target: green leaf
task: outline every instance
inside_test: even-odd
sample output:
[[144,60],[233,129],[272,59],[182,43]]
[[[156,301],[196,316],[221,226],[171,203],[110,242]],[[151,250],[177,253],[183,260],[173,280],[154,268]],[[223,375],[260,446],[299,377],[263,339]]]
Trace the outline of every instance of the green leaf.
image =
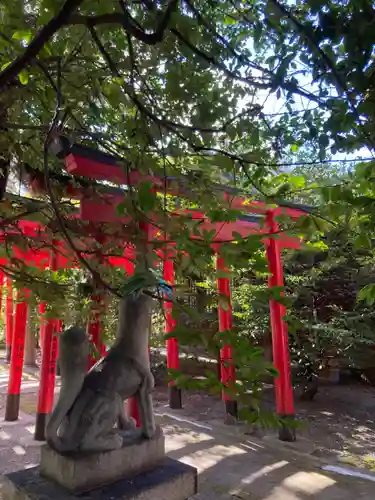
[[237,23],[236,19],[233,18],[233,17],[226,15],[224,17],[224,24],[227,25],[235,25]]
[[281,294],[284,293],[285,287],[283,286],[275,286],[273,287],[268,289],[268,293],[272,298],[276,299],[280,298]]
[[48,223],[49,218],[47,217],[45,213],[41,212],[34,212],[25,216],[25,219],[36,222],[40,222],[44,224]]
[[157,199],[156,195],[152,189],[152,184],[147,181],[141,183],[138,189],[138,199],[140,207],[143,211],[148,212],[153,210],[155,206]]
[[372,243],[370,238],[367,234],[363,233],[360,233],[355,240],[355,244],[356,248],[372,248]]
[[18,76],[19,78],[20,83],[23,85],[27,85],[29,81],[29,76],[27,71],[25,70],[24,70],[20,72]]
[[157,284],[157,279],[152,273],[146,272],[138,272],[136,268],[134,275],[130,277],[124,281],[120,288],[120,292],[122,296],[126,296],[135,293],[140,292],[145,289],[156,286]]
[[216,272],[217,279],[218,278],[227,278],[231,279],[233,276],[233,272],[232,272],[228,270],[218,269]]
[[323,134],[319,136],[319,145],[323,148],[324,148],[328,147],[329,143],[329,137],[325,134]]
[[228,296],[220,294],[218,304],[223,311],[228,312],[230,307],[230,299]]
[[220,167],[226,170],[230,170],[234,168],[233,167],[234,161],[229,156],[217,154],[213,158],[214,163]]
[[52,56],[52,50],[50,44],[46,43],[47,44],[44,44],[43,48],[43,52],[48,56]]
[[367,302],[368,305],[373,305],[375,301],[375,284],[371,284],[367,285],[359,291],[358,296],[358,300]]
[[128,205],[127,201],[124,201],[116,205],[116,213],[118,216],[122,216],[126,214],[127,212]]
[[243,241],[244,239],[244,237],[239,233],[235,231],[232,232],[232,237],[237,241]]
[[208,243],[212,242],[212,241],[216,234],[216,229],[211,229],[213,230],[203,230],[203,231],[202,235],[204,240]]
[[272,367],[268,367],[270,368],[267,368],[267,370],[273,377],[278,378],[280,376],[279,372],[276,368]]
[[294,153],[297,153],[299,149],[299,146],[297,144],[293,144],[291,147],[291,151]]
[[28,45],[30,43],[32,36],[32,32],[29,30],[21,30],[15,32],[12,37],[13,39],[21,41],[25,41]]

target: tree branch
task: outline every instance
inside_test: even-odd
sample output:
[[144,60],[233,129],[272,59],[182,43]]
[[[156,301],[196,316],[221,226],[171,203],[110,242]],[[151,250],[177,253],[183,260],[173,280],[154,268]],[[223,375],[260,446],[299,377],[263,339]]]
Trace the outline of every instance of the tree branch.
[[326,67],[333,75],[337,90],[339,94],[344,94],[348,101],[350,107],[358,122],[358,124],[361,128],[365,136],[369,143],[367,145],[371,153],[372,152],[370,148],[375,149],[375,144],[371,136],[364,127],[362,121],[360,114],[356,106],[355,100],[351,96],[346,82],[338,70],[335,63],[320,46],[313,32],[308,27],[303,24],[294,16],[290,10],[289,10],[277,0],[271,0],[275,7],[279,9],[280,13],[288,19],[294,26],[296,30],[300,35],[301,37],[306,39],[312,50],[317,52]]
[[38,55],[45,45],[59,29],[67,23],[72,13],[79,7],[83,0],[67,0],[56,16],[52,18],[49,22],[40,29],[38,33],[25,50],[22,55],[18,57],[2,71],[0,73],[0,89],[6,86],[12,80]]
[[[130,98],[141,113],[158,125],[164,127],[168,130],[179,135],[178,130],[182,129],[203,132],[208,132],[212,133],[224,130],[223,128],[217,129],[207,128],[207,129],[176,123],[164,118],[160,118],[154,114],[150,109],[139,100],[133,88],[131,88],[124,80],[122,87],[124,91]],[[99,51],[113,75],[113,76],[121,78],[121,73],[116,64],[113,60],[101,41],[93,26],[89,26],[90,33]],[[178,135],[181,139],[186,140],[184,136]]]
[[275,7],[279,10],[281,14],[288,18],[295,27],[301,36],[302,35],[307,40],[312,48],[317,51],[321,58],[324,62],[327,68],[331,70],[334,77],[337,85],[337,89],[339,93],[347,91],[347,87],[345,81],[341,77],[336,68],[334,64],[324,51],[321,48],[313,33],[305,26],[283,5],[277,0],[271,0]]
[[108,24],[119,24],[131,35],[143,42],[149,45],[154,45],[162,41],[166,30],[170,21],[172,14],[176,10],[179,0],[170,0],[158,26],[153,33],[147,33],[140,27],[137,24],[126,8],[124,2],[119,2],[122,8],[122,12],[117,12],[99,15],[97,16],[84,16],[76,15],[71,17],[68,24],[77,25],[84,25],[88,27],[93,27],[97,25]]
[[317,103],[326,107],[326,103],[316,96],[299,88],[296,84],[289,82],[278,81],[275,77],[268,82],[260,82],[234,73],[225,66],[222,62],[218,61],[213,57],[211,55],[207,54],[191,43],[187,38],[174,28],[170,28],[171,33],[175,35],[178,40],[185,45],[196,55],[221,71],[228,77],[246,84],[255,88],[266,90],[273,89],[275,90],[279,87],[290,92],[297,94],[307,99]]
[[263,73],[267,74],[267,76],[273,76],[272,71],[264,68],[258,64],[248,59],[244,54],[238,53],[234,47],[207,21],[199,11],[193,4],[191,0],[185,0],[186,5],[188,6],[197,19],[198,23],[206,28],[215,38],[221,42],[221,46],[230,52],[240,63],[245,64],[250,67]]

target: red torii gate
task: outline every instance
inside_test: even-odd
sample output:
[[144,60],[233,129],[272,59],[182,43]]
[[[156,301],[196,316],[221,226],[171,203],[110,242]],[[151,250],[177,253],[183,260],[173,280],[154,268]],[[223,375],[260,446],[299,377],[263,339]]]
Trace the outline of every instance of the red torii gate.
[[[143,175],[134,170],[126,171],[118,159],[104,153],[80,146],[61,147],[63,143],[57,143],[58,156],[65,158],[66,169],[70,174],[101,181],[108,181],[119,184],[136,185],[143,181],[149,181],[155,191],[165,191],[177,195],[186,196],[186,185],[173,178],[166,179],[148,175]],[[300,241],[285,235],[279,235],[278,216],[283,215],[295,219],[307,214],[308,210],[302,206],[281,206],[271,209],[261,202],[252,200],[236,191],[229,192],[219,185],[217,191],[230,208],[237,208],[252,214],[263,214],[265,218],[264,233],[271,235],[278,234],[277,238],[273,237],[265,238],[266,252],[270,270],[269,287],[284,287],[281,253],[282,248],[299,248]],[[275,381],[276,401],[277,412],[280,416],[293,418],[294,414],[293,392],[291,380],[287,325],[284,320],[285,308],[280,302],[270,299],[270,310],[274,364],[280,375]],[[104,222],[114,222],[119,220],[115,207],[123,200],[124,192],[116,189],[102,197],[87,197],[81,194],[80,215],[82,219]],[[217,243],[231,240],[234,230],[245,236],[256,230],[262,232],[257,223],[249,217],[245,216],[234,223],[221,224],[220,230],[212,240]],[[235,376],[230,345],[221,350],[221,366],[222,382],[227,386],[235,381]],[[167,344],[167,362],[169,368],[178,369],[178,339],[168,339]],[[219,327],[221,332],[232,328],[232,315],[231,306],[226,310],[219,306]],[[173,260],[166,258],[164,265],[164,279],[174,285]],[[220,294],[227,295],[230,306],[230,283],[228,278],[218,278],[217,283]],[[237,414],[236,406],[226,391],[223,391],[227,414]],[[172,332],[175,325],[171,317],[171,304],[166,301],[166,332]],[[293,440],[295,435],[292,429],[282,425],[278,436],[283,440]],[[170,406],[181,407],[181,398],[172,385],[170,396]],[[216,226],[206,219],[201,226],[201,230],[210,230]],[[225,269],[225,264],[218,249],[217,269]],[[192,218],[201,216],[204,220],[204,214],[194,214]]]
[[[270,269],[269,287],[283,286],[281,255],[281,248],[299,248],[300,240],[283,235],[277,238],[267,237],[268,234],[278,233],[279,229],[275,217],[282,214],[295,218],[305,215],[307,211],[292,207],[278,207],[270,210],[262,202],[250,201],[244,196],[223,192],[223,199],[228,201],[231,208],[240,208],[246,212],[265,215],[265,225],[262,229],[256,216],[245,216],[233,223],[215,224],[211,222],[200,212],[191,211],[191,218],[202,220],[201,231],[215,229],[216,233],[213,239],[217,253],[217,268],[221,270],[225,269],[225,263],[220,255],[220,242],[232,240],[234,230],[244,236],[256,232],[265,234],[264,242],[266,246]],[[275,380],[277,413],[281,416],[294,417],[293,395],[290,373],[287,326],[283,319],[286,309],[276,300],[271,299],[270,304],[274,363],[281,376]],[[84,148],[79,148],[79,155],[73,149],[67,152],[66,165],[70,173],[82,176],[86,175],[97,180],[108,180],[119,182],[130,182],[129,177],[116,163],[116,159]],[[51,320],[43,345],[43,358],[40,378],[44,380],[39,389],[39,400],[45,403],[38,404],[37,431],[35,436],[39,439],[44,439],[45,419],[52,409],[54,378],[57,351],[52,346],[53,331],[56,327],[56,320]],[[103,186],[107,193],[105,198],[87,198],[81,190],[71,190],[71,195],[81,198],[80,219],[93,221],[98,222],[119,222],[116,212],[116,204],[123,200],[124,194],[122,190],[113,190]],[[217,281],[219,293],[228,296],[229,308],[224,309],[219,305],[219,331],[229,330],[232,325],[232,314],[230,304],[230,279],[220,277]],[[221,378],[224,385],[229,387],[235,380],[231,346],[224,346],[221,352]],[[167,339],[167,363],[169,368],[179,369],[178,343],[176,338]],[[164,279],[172,285],[174,281],[173,256],[170,252],[164,254]],[[156,190],[164,188],[159,178],[149,176],[145,177],[133,171],[130,178],[136,183],[145,180],[152,181]],[[171,382],[170,391],[170,407],[181,408],[181,393]],[[171,311],[171,302],[165,301],[166,317],[165,331],[171,333],[175,326]],[[237,411],[236,405],[227,391],[222,391],[227,414],[236,415]],[[128,273],[132,273],[132,264],[125,255],[121,257],[108,259],[112,265],[123,265]],[[286,440],[294,439],[294,432],[285,425],[280,429],[280,438]],[[49,261],[52,268],[67,265],[46,254],[43,262]],[[94,340],[99,343],[99,324],[92,329]],[[20,364],[20,354],[15,355],[11,368]],[[43,260],[40,253],[30,258],[39,264]],[[149,227],[150,241],[157,231],[157,228]],[[130,406],[133,416],[137,417],[137,409],[133,402]],[[18,406],[19,404],[20,377],[16,384],[16,397],[18,389]],[[24,231],[32,233],[33,229],[25,223]],[[11,399],[17,399],[10,397],[10,408],[14,404]],[[171,185],[170,190],[176,191],[176,187]]]

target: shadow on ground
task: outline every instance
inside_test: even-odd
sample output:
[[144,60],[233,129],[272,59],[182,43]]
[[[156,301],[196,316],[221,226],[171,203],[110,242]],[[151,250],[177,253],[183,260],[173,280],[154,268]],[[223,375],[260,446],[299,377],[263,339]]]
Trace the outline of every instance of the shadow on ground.
[[260,500],[352,500],[356,498],[373,498],[375,494],[375,483],[337,475],[328,475],[322,471],[320,463],[307,457],[303,457],[285,449],[272,450],[267,446],[262,445],[261,441],[251,439],[238,435],[230,435],[226,431],[185,420],[175,413],[159,417],[166,434],[168,452],[171,457],[197,467],[199,471],[199,482],[202,499],[219,499],[218,495],[223,494],[236,498]]

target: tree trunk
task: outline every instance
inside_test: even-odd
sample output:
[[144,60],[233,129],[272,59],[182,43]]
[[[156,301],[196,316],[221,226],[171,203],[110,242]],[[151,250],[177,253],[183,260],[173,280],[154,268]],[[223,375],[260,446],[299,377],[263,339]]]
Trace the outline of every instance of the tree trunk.
[[0,200],[1,202],[4,198],[6,190],[9,173],[9,169],[10,163],[9,159],[6,158],[2,156],[0,151]]
[[25,344],[25,358],[24,362],[25,366],[36,366],[36,339],[32,328],[30,310],[30,306],[28,307],[27,322],[27,326]]
[[207,296],[206,291],[197,287],[196,292],[196,308],[199,314],[203,314],[206,312],[206,308]]

